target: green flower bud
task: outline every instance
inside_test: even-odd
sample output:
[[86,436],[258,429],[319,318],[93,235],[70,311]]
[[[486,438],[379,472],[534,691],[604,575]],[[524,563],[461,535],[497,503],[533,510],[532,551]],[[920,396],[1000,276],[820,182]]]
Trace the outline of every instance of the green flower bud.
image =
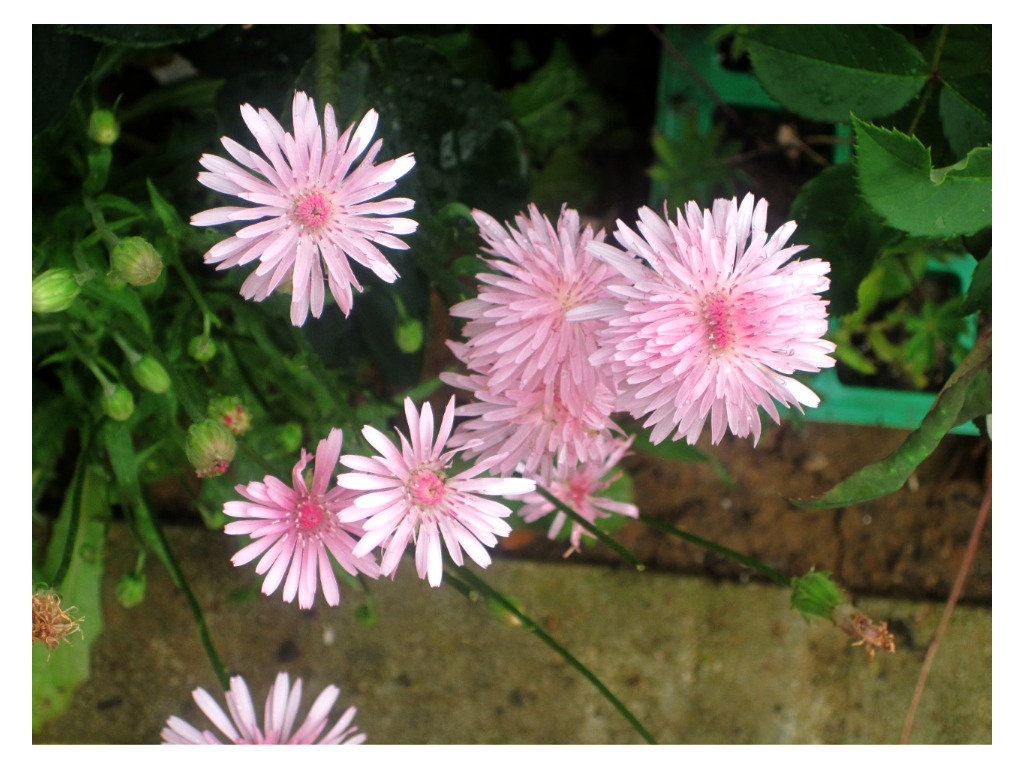
[[190,340],[188,347],[189,355],[198,362],[205,363],[212,359],[216,354],[216,345],[212,339],[207,335],[197,335]]
[[90,115],[88,127],[88,137],[101,145],[113,145],[119,136],[119,125],[113,113],[108,110],[95,110]]
[[133,286],[143,286],[155,282],[159,277],[162,271],[163,265],[161,256],[149,242],[141,237],[129,237],[121,240],[114,248],[111,254],[111,266],[112,270]]
[[395,338],[396,344],[400,350],[406,353],[415,353],[422,347],[423,341],[423,326],[421,322],[414,318],[406,318],[399,321],[395,329]]
[[830,578],[830,571],[811,571],[803,576],[793,580],[793,592],[791,598],[791,606],[807,616],[814,616],[831,619],[835,607],[847,602],[839,588]]
[[227,396],[213,399],[208,408],[208,416],[222,423],[230,429],[233,434],[237,436],[246,433],[251,427],[251,418],[249,413],[244,407],[240,398],[233,396]]
[[280,428],[276,436],[276,445],[284,452],[290,454],[298,452],[302,444],[303,433],[299,424],[293,422],[289,422]]
[[44,271],[33,279],[32,286],[32,311],[39,313],[50,313],[63,311],[71,305],[80,292],[80,287],[72,270],[64,268],[55,268]]
[[164,367],[153,357],[149,355],[145,355],[132,366],[132,374],[141,387],[155,393],[165,393],[170,387],[170,378]]
[[146,586],[146,579],[144,574],[138,573],[130,573],[122,576],[117,583],[115,593],[118,602],[125,608],[132,608],[140,604],[143,600],[145,596]]
[[102,399],[102,406],[105,413],[111,418],[118,421],[125,421],[131,416],[134,410],[134,399],[131,391],[121,384],[117,384],[105,389]]
[[235,437],[225,425],[213,419],[208,419],[192,425],[189,429],[186,441],[186,453],[189,461],[200,478],[213,477],[223,474],[234,457],[236,449]]

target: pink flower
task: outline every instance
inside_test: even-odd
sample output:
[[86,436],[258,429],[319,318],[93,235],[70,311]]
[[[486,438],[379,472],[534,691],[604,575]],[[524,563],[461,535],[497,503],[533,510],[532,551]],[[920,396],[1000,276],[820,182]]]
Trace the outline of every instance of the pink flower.
[[[301,726],[293,731],[301,700],[302,680],[297,678],[294,686],[290,686],[288,674],[281,672],[268,693],[264,713],[264,725],[261,731],[249,691],[242,677],[231,677],[230,690],[224,694],[228,708],[228,715],[204,688],[197,688],[192,692],[196,704],[231,744],[313,744],[330,745],[363,743],[367,737],[351,724],[356,712],[356,707],[349,707],[333,727],[320,739],[320,734],[327,725],[330,711],[339,695],[339,689],[331,684],[318,696]],[[209,730],[200,731],[177,716],[171,716],[161,733],[162,744],[181,745],[223,744],[217,735]]]
[[[347,317],[352,307],[352,287],[362,290],[347,259],[367,267],[387,283],[399,277],[377,245],[404,250],[409,247],[395,236],[415,232],[417,222],[392,215],[413,209],[414,202],[406,197],[369,202],[395,187],[395,181],[411,169],[415,162],[411,153],[375,166],[373,162],[381,147],[381,139],[369,146],[379,116],[370,109],[353,133],[353,123],[339,139],[332,105],[326,105],[322,135],[312,99],[299,90],[293,100],[294,135],[287,133],[266,109],[256,110],[247,104],[241,106],[241,114],[265,157],[224,136],[221,141],[230,155],[245,168],[220,157],[204,153],[199,162],[208,172],[199,173],[198,180],[207,187],[255,204],[251,207],[219,207],[196,214],[190,220],[195,227],[267,219],[240,229],[236,234],[212,247],[204,256],[206,263],[218,263],[217,270],[260,261],[241,288],[244,298],[262,301],[288,277],[291,281],[291,322],[301,327],[310,311],[319,318],[324,304],[324,268],[331,293]],[[353,169],[354,162],[366,151],[363,161]]]
[[463,362],[472,370],[488,374],[490,387],[498,392],[508,388],[531,389],[553,382],[564,370],[583,392],[589,390],[597,375],[587,358],[597,347],[595,332],[601,323],[595,320],[570,322],[566,314],[574,308],[611,298],[606,285],[618,275],[613,268],[593,258],[587,251],[588,244],[604,240],[603,230],[595,236],[589,225],[581,233],[578,213],[563,206],[556,228],[531,203],[528,216],[516,216],[517,227],[504,227],[483,211],[473,210],[473,215],[489,248],[484,250],[498,258],[482,260],[498,274],[481,273],[476,276],[482,285],[477,297],[452,306],[451,315],[470,319],[463,330],[467,339],[464,345],[453,345]]
[[226,524],[225,532],[232,535],[248,535],[255,540],[233,556],[232,561],[237,567],[263,555],[256,568],[256,574],[268,573],[262,588],[264,594],[271,595],[286,577],[282,598],[290,603],[298,593],[300,609],[311,608],[317,591],[317,575],[328,605],[338,605],[341,596],[328,553],[351,575],[361,572],[373,578],[379,576],[379,567],[371,556],[352,552],[363,528],[339,521],[338,512],[350,502],[352,494],[341,488],[328,489],[333,469],[337,466],[342,444],[342,431],[334,428],[327,439],[319,441],[310,489],[302,472],[313,457],[303,449],[293,471],[291,488],[273,476],[265,476],[264,481],[235,486],[236,490],[249,501],[228,501],[223,509],[227,516],[244,519]]
[[661,218],[648,208],[640,208],[639,235],[619,221],[616,238],[628,254],[606,244],[591,243],[590,252],[617,268],[627,282],[611,289],[625,300],[620,310],[612,314],[599,351],[591,359],[597,364],[609,364],[619,383],[619,406],[636,418],[647,416],[644,426],[653,428],[650,440],[656,444],[669,435],[695,444],[710,413],[713,443],[719,443],[727,428],[741,438],[753,433],[756,444],[761,428],[758,405],[778,424],[780,418],[772,398],[785,406],[818,405],[819,397],[789,374],[832,366],[835,345],[821,338],[827,329],[826,302],[818,294],[827,289],[829,264],[821,260],[789,261],[803,246],[783,247],[797,226],[790,221],[769,237],[765,231],[767,203],[748,194],[738,207],[735,199],[714,201],[713,209],[702,212],[692,201],[674,223]]
[[440,585],[442,577],[441,538],[455,564],[463,565],[462,550],[482,568],[490,564],[490,558],[484,546],[493,547],[497,542],[496,536],[505,536],[512,530],[504,520],[511,512],[506,506],[478,495],[519,495],[534,490],[535,482],[520,478],[478,478],[494,461],[481,462],[461,473],[449,477],[448,472],[457,449],[441,453],[454,425],[455,400],[453,396],[447,406],[435,441],[433,412],[429,403],[425,403],[418,414],[410,398],[405,398],[405,409],[409,430],[409,440],[397,429],[401,445],[400,452],[387,437],[373,427],[365,426],[362,433],[367,441],[381,455],[371,458],[355,455],[342,456],[341,463],[354,471],[338,475],[338,486],[361,492],[339,516],[345,522],[363,520],[366,533],[353,550],[355,556],[366,555],[379,545],[383,546],[382,575],[393,575],[410,538],[415,541],[417,574],[435,587]]
[[464,375],[442,372],[441,379],[450,385],[472,392],[474,402],[457,408],[457,415],[468,417],[452,437],[452,445],[464,447],[466,458],[478,457],[488,461],[492,472],[504,475],[514,472],[533,473],[544,461],[583,462],[599,460],[603,454],[602,443],[612,438],[612,433],[621,430],[610,418],[615,402],[614,393],[602,383],[594,381],[587,392],[576,386],[567,370],[548,385],[539,384],[532,390],[515,387],[500,391],[493,389],[488,377],[481,374]]
[[[633,504],[597,496],[619,478],[620,473],[609,476],[630,446],[633,438],[603,442],[604,454],[600,461],[584,463],[560,461],[554,464],[547,464],[535,478],[538,484],[567,506],[592,523],[599,519],[607,518],[614,514],[637,518],[639,509]],[[519,512],[526,522],[532,523],[556,510],[556,506],[535,491],[523,497],[524,503]],[[582,535],[594,536],[576,522],[571,522],[570,549],[566,554],[579,550]],[[568,519],[567,515],[559,509],[553,517],[548,533],[548,538],[555,539]]]

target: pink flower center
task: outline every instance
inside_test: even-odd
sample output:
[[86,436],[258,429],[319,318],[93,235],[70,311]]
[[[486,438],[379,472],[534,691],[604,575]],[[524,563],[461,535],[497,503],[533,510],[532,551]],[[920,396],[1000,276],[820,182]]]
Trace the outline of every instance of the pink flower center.
[[311,499],[307,498],[300,501],[296,508],[297,520],[299,528],[305,531],[310,531],[319,527],[324,520],[325,514],[322,507]]
[[590,489],[589,483],[585,477],[581,476],[576,476],[571,479],[569,483],[569,493],[571,501],[571,505],[575,511],[579,512],[583,502],[588,498]]
[[429,469],[424,468],[415,471],[407,485],[407,489],[414,502],[420,505],[429,506],[435,505],[443,499],[446,489],[443,474],[439,474]]
[[708,343],[713,351],[725,352],[733,345],[736,335],[734,314],[728,298],[720,292],[716,292],[709,295],[703,302],[703,318],[707,332]]
[[299,198],[294,207],[294,216],[303,228],[314,230],[319,230],[330,221],[333,208],[328,198],[319,191],[311,191]]

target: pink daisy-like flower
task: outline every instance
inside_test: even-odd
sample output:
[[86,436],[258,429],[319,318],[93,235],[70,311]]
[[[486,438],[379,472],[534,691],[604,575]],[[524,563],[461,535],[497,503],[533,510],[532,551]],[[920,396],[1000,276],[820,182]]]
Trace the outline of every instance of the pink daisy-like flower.
[[[353,123],[339,138],[332,105],[326,105],[322,134],[313,101],[299,90],[293,100],[293,136],[265,109],[256,110],[248,104],[241,105],[241,114],[265,157],[224,136],[221,143],[238,164],[208,153],[199,159],[205,169],[197,178],[205,186],[255,204],[251,207],[219,207],[193,215],[191,224],[201,226],[265,219],[240,229],[235,235],[213,246],[203,257],[219,269],[260,262],[241,287],[243,297],[262,301],[286,279],[291,278],[291,322],[301,327],[310,311],[319,318],[324,304],[324,269],[331,293],[347,317],[353,304],[352,287],[362,290],[347,259],[367,267],[385,282],[393,282],[399,276],[377,245],[399,250],[409,247],[395,236],[410,234],[418,228],[416,221],[392,215],[413,209],[414,201],[403,197],[370,202],[394,187],[396,181],[416,164],[411,154],[373,165],[383,142],[370,144],[379,116],[371,109],[356,127]],[[364,159],[353,169],[353,164],[366,151]]]
[[496,391],[487,376],[480,374],[463,375],[445,372],[439,376],[444,382],[473,394],[474,402],[458,407],[456,414],[470,418],[460,424],[451,441],[454,446],[465,447],[465,458],[479,457],[489,462],[492,473],[507,475],[513,472],[532,473],[545,461],[584,462],[601,460],[604,450],[601,444],[621,430],[610,417],[615,405],[615,394],[599,381],[593,381],[588,391],[581,389],[572,381],[568,371],[563,371],[559,378],[547,385],[537,384],[534,390],[514,388]]
[[328,489],[334,468],[338,465],[342,444],[342,430],[333,428],[328,437],[318,443],[311,489],[302,474],[313,457],[303,449],[299,460],[294,467],[291,487],[272,476],[265,476],[264,481],[235,486],[237,491],[249,501],[228,501],[223,508],[227,516],[244,519],[226,524],[225,532],[232,535],[248,535],[255,540],[232,557],[234,566],[244,565],[262,554],[255,573],[267,575],[262,588],[264,594],[271,595],[284,580],[283,599],[290,603],[298,593],[300,609],[311,608],[317,591],[317,574],[328,605],[339,605],[340,594],[328,551],[347,572],[353,575],[361,572],[373,578],[379,577],[379,567],[371,555],[352,552],[363,527],[339,521],[338,512],[349,504],[353,494],[340,487]]
[[[604,442],[605,454],[600,461],[584,463],[566,462],[547,464],[535,478],[538,484],[591,523],[614,514],[638,518],[638,508],[633,504],[597,496],[619,478],[620,473],[609,476],[632,443],[633,437]],[[525,521],[532,523],[555,511],[547,536],[554,540],[567,521],[568,516],[540,494],[535,492],[522,497],[524,503],[519,512]],[[569,553],[579,550],[582,535],[594,536],[573,520],[571,527]]]
[[488,374],[490,387],[498,392],[507,388],[532,389],[539,384],[551,384],[564,369],[583,392],[590,391],[597,375],[587,358],[598,348],[595,333],[601,320],[568,321],[567,313],[574,308],[611,298],[606,285],[618,276],[615,270],[587,253],[588,244],[604,240],[603,230],[595,236],[589,225],[581,232],[578,212],[563,206],[556,228],[531,203],[528,214],[516,217],[516,226],[504,227],[483,211],[473,210],[473,215],[489,248],[484,250],[498,258],[482,260],[496,273],[481,273],[476,276],[482,285],[477,297],[452,306],[451,315],[469,319],[463,331],[467,339],[463,345],[451,344],[463,362],[472,370]]
[[753,432],[755,444],[760,435],[759,405],[778,423],[780,418],[772,398],[787,407],[816,406],[820,399],[807,387],[789,375],[797,371],[816,371],[833,365],[834,344],[821,338],[827,329],[826,302],[818,294],[827,289],[829,264],[821,260],[789,261],[803,246],[783,247],[796,228],[795,222],[786,223],[769,238],[765,230],[767,203],[748,194],[742,201],[719,199],[704,213],[692,201],[674,223],[661,218],[648,208],[639,209],[638,235],[619,221],[616,238],[628,254],[606,244],[590,244],[593,254],[618,268],[627,283],[612,288],[625,302],[612,314],[594,363],[610,365],[619,385],[619,405],[636,419],[646,415],[645,427],[652,427],[651,442],[658,443],[670,434],[695,444],[710,413],[713,444],[720,441],[727,429],[741,438]]
[[[327,725],[330,711],[339,695],[339,689],[333,685],[328,686],[316,699],[304,722],[293,731],[301,703],[302,679],[297,679],[294,685],[289,685],[289,675],[283,672],[278,675],[267,696],[264,713],[264,726],[260,728],[250,693],[242,677],[236,676],[231,678],[229,691],[225,693],[228,714],[204,688],[197,688],[192,692],[196,704],[231,744],[242,745],[265,744],[289,744],[354,745],[363,743],[367,737],[351,724],[356,712],[355,706],[349,707],[333,727],[321,737],[321,733]],[[215,745],[224,743],[209,729],[201,731],[177,716],[171,716],[160,734],[164,745]]]
[[383,547],[381,574],[393,575],[410,539],[415,541],[417,574],[435,587],[440,585],[442,577],[441,539],[455,564],[463,565],[462,551],[483,568],[491,563],[486,548],[496,546],[498,536],[506,536],[512,529],[503,519],[512,513],[508,507],[479,495],[520,495],[535,489],[534,481],[521,478],[479,478],[496,460],[479,462],[468,470],[452,476],[448,475],[452,459],[459,449],[442,453],[453,425],[456,400],[453,396],[447,405],[435,441],[433,412],[429,403],[424,403],[419,414],[409,397],[404,402],[409,431],[409,439],[398,429],[401,451],[382,433],[367,425],[362,432],[367,442],[381,454],[376,457],[345,455],[340,462],[353,471],[338,476],[338,486],[360,492],[338,518],[346,522],[362,520],[366,532],[352,552],[357,556],[366,555],[379,545]]

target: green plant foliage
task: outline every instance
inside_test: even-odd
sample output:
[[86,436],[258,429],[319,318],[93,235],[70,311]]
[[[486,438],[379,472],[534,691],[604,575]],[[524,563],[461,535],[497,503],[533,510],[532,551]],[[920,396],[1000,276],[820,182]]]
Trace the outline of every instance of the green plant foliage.
[[786,108],[808,118],[830,122],[845,122],[851,111],[865,119],[873,119],[893,113],[912,99],[922,88],[929,74],[928,64],[919,51],[900,34],[888,28],[871,25],[763,25],[749,32],[744,38],[756,75],[766,90]]
[[719,124],[706,134],[698,130],[697,113],[691,112],[683,124],[683,134],[676,139],[655,131],[652,141],[656,160],[648,175],[663,191],[670,208],[685,206],[690,200],[705,201],[720,197],[732,197],[743,178],[729,160],[739,153],[740,146],[738,141],[723,141],[724,125]]
[[831,263],[831,286],[828,294],[830,314],[834,316],[848,314],[856,305],[857,287],[868,273],[879,253],[900,236],[897,231],[885,225],[881,218],[857,193],[854,170],[851,164],[847,163],[828,168],[804,185],[791,207],[790,217],[799,223],[797,238],[809,246],[804,256],[821,258]]
[[807,499],[790,499],[797,507],[821,509],[847,506],[880,497],[899,490],[921,462],[928,457],[948,431],[958,425],[991,412],[992,341],[990,331],[979,338],[975,347],[966,357],[939,394],[931,410],[920,425],[893,454],[881,461],[867,466],[843,480],[822,495]]
[[916,139],[898,131],[879,128],[854,117],[856,137],[856,164],[858,184],[865,198],[887,223],[912,235],[935,237],[970,235],[991,224],[992,152],[990,148],[975,148],[961,161],[950,167],[937,169],[932,167],[929,149]]

